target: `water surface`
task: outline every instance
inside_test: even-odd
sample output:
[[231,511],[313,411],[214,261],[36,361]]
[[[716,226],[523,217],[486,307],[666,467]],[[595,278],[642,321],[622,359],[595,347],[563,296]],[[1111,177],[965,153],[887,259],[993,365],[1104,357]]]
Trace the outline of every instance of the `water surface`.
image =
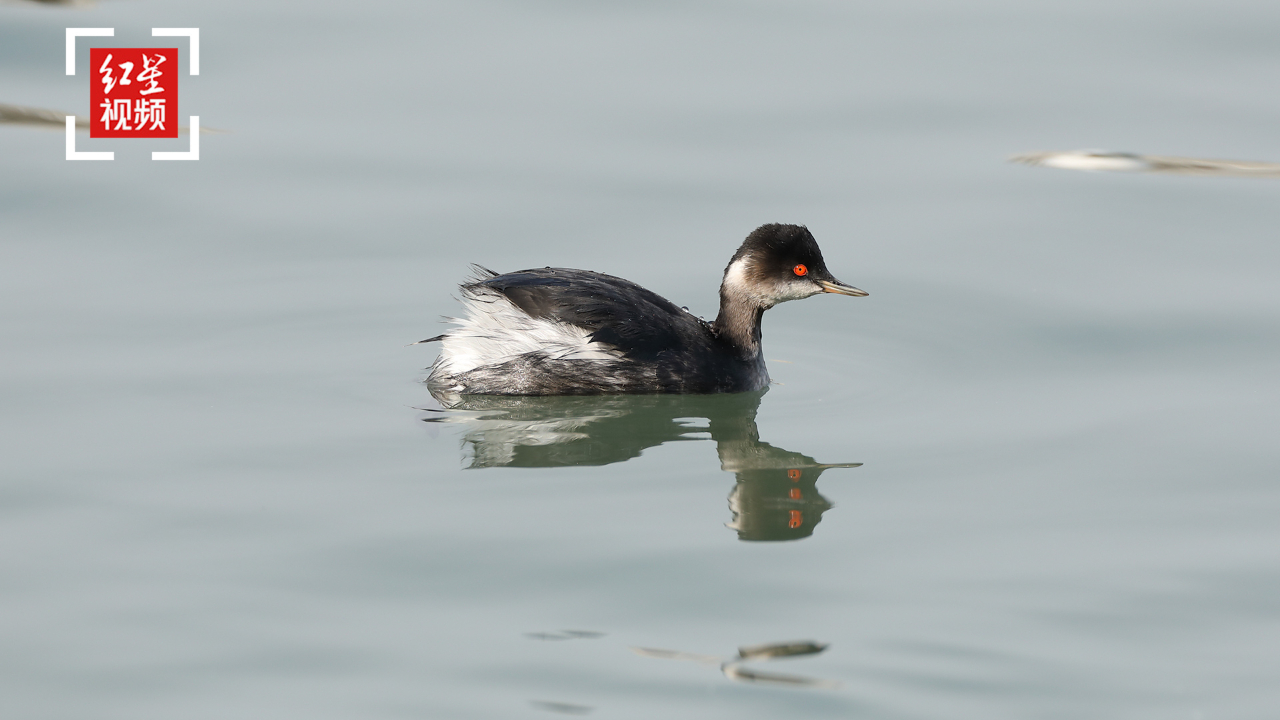
[[[1039,149],[1097,148],[1162,155],[1280,161],[1274,3],[1115,3],[564,2],[210,3],[106,0],[87,10],[26,3],[0,5],[0,102],[87,114],[87,75],[63,75],[64,28],[116,26],[119,44],[149,43],[149,27],[201,27],[202,75],[182,81],[182,108],[229,134],[204,137],[199,163],[152,163],[142,145],[83,140],[82,150],[115,149],[114,163],[66,163],[61,133],[0,125],[0,374],[3,474],[0,484],[0,715],[29,718],[668,717],[1079,718],[1267,718],[1280,706],[1280,489],[1276,488],[1280,306],[1276,180],[1079,173],[1006,164],[1009,154]],[[836,276],[870,292],[870,298],[819,297],[769,310],[763,339],[775,386],[751,397],[535,400],[442,412],[419,382],[434,350],[407,344],[439,332],[470,261],[505,271],[552,264],[623,275],[709,318],[721,270],[743,236],[762,222],[807,223]],[[784,658],[746,648],[826,646]]]

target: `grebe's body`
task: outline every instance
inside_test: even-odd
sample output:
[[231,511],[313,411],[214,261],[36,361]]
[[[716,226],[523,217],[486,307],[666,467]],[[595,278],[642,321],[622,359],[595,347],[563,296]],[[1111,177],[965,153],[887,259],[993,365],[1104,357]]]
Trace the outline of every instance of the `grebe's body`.
[[591,271],[556,268],[526,270],[502,275],[480,268],[478,277],[460,288],[467,316],[453,321],[459,326],[446,334],[421,342],[443,341],[442,353],[432,367],[427,382],[434,393],[446,395],[572,395],[626,393],[720,393],[758,390],[770,383],[761,348],[762,312],[780,302],[828,292],[859,296],[867,293],[835,280],[827,270],[813,236],[802,225],[763,225],[747,238],[727,266],[720,290],[720,313],[710,324],[658,295],[627,280]]

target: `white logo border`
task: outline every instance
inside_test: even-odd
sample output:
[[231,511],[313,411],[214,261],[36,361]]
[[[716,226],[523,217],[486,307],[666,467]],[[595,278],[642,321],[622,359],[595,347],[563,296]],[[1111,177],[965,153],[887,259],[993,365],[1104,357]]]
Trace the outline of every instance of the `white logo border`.
[[[169,37],[186,36],[189,41],[189,76],[199,76],[199,28],[152,28],[152,37]],[[66,75],[75,76],[76,37],[85,36],[112,37],[115,33],[115,28],[66,28]],[[184,152],[152,151],[152,160],[199,160],[199,117],[192,115],[190,119],[190,139],[189,150]],[[114,160],[114,152],[82,152],[75,149],[75,116],[66,116],[66,160]]]

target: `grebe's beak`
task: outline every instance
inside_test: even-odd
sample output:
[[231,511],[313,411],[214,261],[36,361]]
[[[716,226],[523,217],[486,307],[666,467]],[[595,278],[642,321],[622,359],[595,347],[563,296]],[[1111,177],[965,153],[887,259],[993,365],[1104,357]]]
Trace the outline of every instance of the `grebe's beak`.
[[835,279],[834,277],[829,279],[815,279],[815,282],[821,287],[823,292],[859,297],[869,296],[869,293]]

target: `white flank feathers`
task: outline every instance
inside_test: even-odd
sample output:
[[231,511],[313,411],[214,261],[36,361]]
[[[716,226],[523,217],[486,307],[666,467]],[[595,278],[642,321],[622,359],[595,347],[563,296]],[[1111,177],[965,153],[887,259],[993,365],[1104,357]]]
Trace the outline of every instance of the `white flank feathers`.
[[551,359],[613,361],[623,357],[616,349],[589,340],[589,331],[578,326],[530,316],[510,302],[504,295],[490,290],[465,288],[461,300],[466,312],[466,317],[447,319],[459,327],[444,335],[442,352],[435,372],[457,375],[482,367],[500,365],[519,356],[535,353]]

